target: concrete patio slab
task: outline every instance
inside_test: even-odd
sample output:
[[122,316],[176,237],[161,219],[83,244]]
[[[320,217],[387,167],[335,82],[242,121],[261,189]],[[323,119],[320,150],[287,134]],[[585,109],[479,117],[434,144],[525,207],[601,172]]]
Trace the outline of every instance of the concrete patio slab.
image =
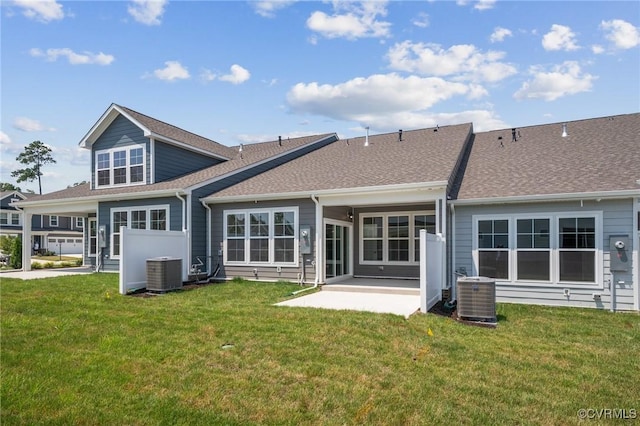
[[347,310],[364,311],[378,313],[389,313],[403,316],[407,318],[420,309],[420,298],[416,295],[371,293],[340,291],[321,291],[311,294],[305,295],[275,304],[278,306],[301,307],[307,307],[340,310]]

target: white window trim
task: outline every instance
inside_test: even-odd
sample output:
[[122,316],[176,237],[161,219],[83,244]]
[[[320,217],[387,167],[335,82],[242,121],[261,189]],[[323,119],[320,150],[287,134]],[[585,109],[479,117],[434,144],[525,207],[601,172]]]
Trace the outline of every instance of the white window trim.
[[[472,215],[472,256],[474,272],[476,275],[479,270],[478,245],[478,222],[482,220],[509,220],[509,280],[496,279],[496,283],[502,285],[558,288],[563,287],[593,289],[604,289],[603,246],[603,211],[567,211],[565,212],[543,213],[535,213],[531,214],[521,213],[514,214]],[[559,276],[560,272],[559,265],[559,219],[564,218],[578,218],[581,217],[593,217],[595,221],[595,249],[584,249],[588,251],[595,251],[595,283],[564,281],[560,281]],[[517,219],[550,219],[550,281],[517,280],[517,242],[516,223]]]
[[[287,206],[283,207],[252,209],[245,209],[223,210],[223,264],[231,266],[276,266],[299,267],[299,208],[296,206]],[[275,262],[275,235],[274,212],[294,212],[294,262]],[[250,262],[250,213],[269,213],[269,233],[268,237],[269,243],[269,260],[266,262]],[[244,262],[234,261],[228,261],[227,250],[227,219],[228,215],[245,215],[245,234],[244,239],[245,243],[244,252]]]
[[[111,188],[116,187],[146,185],[146,171],[147,167],[146,163],[146,146],[144,145],[137,144],[127,146],[95,151],[94,154],[94,189]],[[143,169],[143,181],[131,183],[131,178],[130,173],[132,165],[130,163],[130,151],[135,150],[136,149],[142,149],[143,160],[141,165]],[[126,169],[126,183],[114,184],[114,152],[126,151],[126,158],[127,162]],[[98,180],[98,171],[107,169],[98,169],[98,155],[107,153],[109,157],[110,185],[99,185]]]
[[[1,225],[6,226],[21,226],[22,224],[22,215],[19,213],[12,211],[2,211],[1,214],[5,214],[7,223],[4,223]],[[13,219],[17,217],[18,218],[17,223],[13,223]]]
[[[419,265],[419,259],[406,261],[388,261],[388,254],[389,239],[388,234],[388,216],[409,216],[409,258],[412,259],[414,257],[416,240],[419,245],[419,238],[414,237],[415,221],[415,216],[428,215],[436,215],[436,230],[437,228],[437,215],[435,210],[427,210],[425,211],[406,211],[370,212],[360,213],[359,218],[359,264],[364,265],[399,265],[403,266],[412,265]],[[364,260],[364,218],[369,218],[372,217],[383,217],[383,234],[382,238],[383,242],[383,257],[382,261]]]
[[[96,257],[97,253],[95,252],[91,252],[91,240],[94,239],[96,240],[95,248],[96,246],[96,252],[98,249],[98,237],[97,218],[93,217],[89,217],[87,221],[87,228],[86,232],[87,238],[88,243],[87,248],[88,257]],[[96,224],[95,231],[96,231],[96,235],[95,236],[91,236],[91,224],[92,222]]]
[[82,217],[75,217],[75,227],[80,229],[84,229],[84,218]]
[[150,210],[165,210],[166,214],[166,231],[170,231],[170,205],[166,204],[164,205],[137,206],[127,207],[115,207],[110,209],[109,220],[109,224],[110,234],[109,239],[110,245],[109,250],[111,259],[120,259],[120,254],[115,255],[113,251],[114,247],[114,235],[116,234],[120,235],[120,229],[115,230],[113,226],[113,215],[117,212],[127,212],[127,229],[131,229],[131,211],[146,211],[146,230],[151,230],[150,223],[151,225],[151,217]]
[[[59,227],[59,216],[55,215],[50,215],[49,218],[49,226],[52,227]],[[55,226],[53,223],[53,218],[55,218]]]

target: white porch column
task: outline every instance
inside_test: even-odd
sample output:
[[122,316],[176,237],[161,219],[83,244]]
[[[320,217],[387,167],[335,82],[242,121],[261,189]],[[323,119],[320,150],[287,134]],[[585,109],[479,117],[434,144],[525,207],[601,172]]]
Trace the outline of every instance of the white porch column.
[[31,253],[32,249],[31,238],[31,224],[33,215],[26,210],[23,210],[23,221],[22,244],[22,267],[23,271],[31,271]]
[[324,245],[323,212],[323,206],[319,199],[313,197],[315,204],[315,238],[316,244],[315,257],[316,269],[315,273],[316,277],[316,284],[325,283],[324,252]]

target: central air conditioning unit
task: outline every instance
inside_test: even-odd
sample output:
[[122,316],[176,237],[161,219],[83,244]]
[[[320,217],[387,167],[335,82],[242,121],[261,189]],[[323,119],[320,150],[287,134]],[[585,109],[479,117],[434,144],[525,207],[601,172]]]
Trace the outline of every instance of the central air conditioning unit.
[[147,259],[147,290],[154,292],[165,292],[180,289],[182,288],[182,259],[166,257],[159,257],[157,258]]
[[495,280],[484,277],[462,277],[457,280],[457,313],[459,318],[470,320],[496,322],[497,318],[496,313],[496,297]]

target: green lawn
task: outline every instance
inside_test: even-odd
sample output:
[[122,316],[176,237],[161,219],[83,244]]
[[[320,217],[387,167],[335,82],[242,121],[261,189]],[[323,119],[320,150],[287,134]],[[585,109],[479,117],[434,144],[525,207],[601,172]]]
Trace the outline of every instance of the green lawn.
[[[1,306],[1,425],[119,425],[298,424],[447,424],[579,424],[578,409],[623,409],[640,411],[640,316],[636,314],[502,304],[498,306],[499,324],[496,329],[467,326],[439,316],[417,314],[406,320],[400,316],[272,306],[287,297],[296,285],[237,282],[218,284],[151,298],[119,296],[116,274],[96,274],[27,281],[2,279],[0,286]],[[604,419],[585,421],[589,424],[612,423]]]

